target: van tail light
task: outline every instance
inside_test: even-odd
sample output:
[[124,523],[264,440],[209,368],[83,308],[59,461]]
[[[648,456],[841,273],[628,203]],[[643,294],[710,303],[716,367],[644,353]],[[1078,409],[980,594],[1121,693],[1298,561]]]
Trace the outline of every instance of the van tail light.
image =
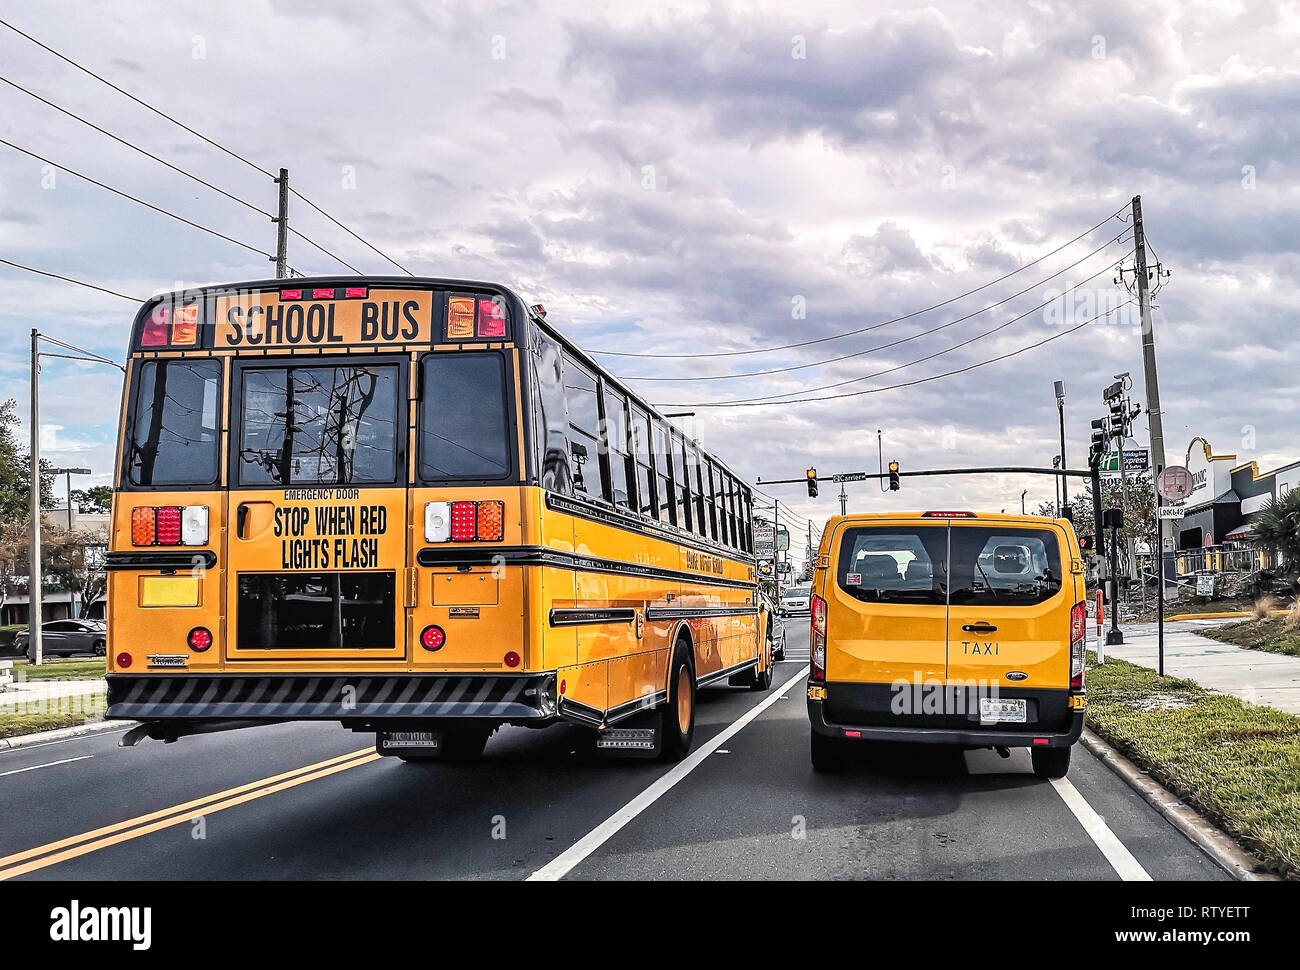
[[133,546],[203,546],[209,542],[209,511],[207,506],[185,506],[141,507],[131,509],[131,540]]
[[827,621],[827,601],[814,593],[810,601],[810,656],[811,678],[815,680],[825,680]]
[[498,542],[504,540],[504,502],[493,501],[480,501],[428,502],[425,506],[425,540],[431,542],[464,542],[477,541]]
[[1086,634],[1086,603],[1078,602],[1072,607],[1070,617],[1070,689],[1075,690],[1084,690],[1084,677]]

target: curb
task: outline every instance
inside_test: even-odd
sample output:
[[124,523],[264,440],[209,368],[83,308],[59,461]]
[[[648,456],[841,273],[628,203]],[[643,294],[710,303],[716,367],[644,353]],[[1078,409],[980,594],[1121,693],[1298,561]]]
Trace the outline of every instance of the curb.
[[138,722],[113,720],[115,721],[97,721],[67,728],[63,728],[6,738],[0,738],[0,749],[14,749],[38,744],[70,739],[119,730],[126,731]]
[[[1201,619],[1247,618],[1256,616],[1255,611],[1229,611],[1227,612],[1217,612],[1169,615],[1164,618],[1166,622]],[[1287,614],[1288,610],[1270,610],[1268,614],[1278,616]]]
[[1169,823],[1210,856],[1214,862],[1239,881],[1283,881],[1279,876],[1268,871],[1262,863],[1192,808],[1159,784],[1090,728],[1085,728],[1080,740],[1084,747],[1106,765],[1157,810]]

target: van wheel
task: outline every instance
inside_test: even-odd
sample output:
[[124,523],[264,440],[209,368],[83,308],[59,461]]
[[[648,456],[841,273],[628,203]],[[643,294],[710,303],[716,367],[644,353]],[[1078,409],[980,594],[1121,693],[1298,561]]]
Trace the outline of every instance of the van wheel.
[[680,762],[690,751],[693,743],[696,691],[695,677],[690,659],[690,648],[684,640],[679,640],[673,651],[669,674],[667,702],[659,708],[660,759],[669,762]]
[[1031,760],[1033,771],[1036,777],[1044,779],[1059,779],[1065,777],[1069,768],[1071,757],[1072,747],[1048,748],[1040,748],[1031,749]]
[[811,736],[811,759],[814,770],[820,773],[833,773],[841,771],[845,768],[848,758],[848,742],[841,738],[824,736],[815,732]]

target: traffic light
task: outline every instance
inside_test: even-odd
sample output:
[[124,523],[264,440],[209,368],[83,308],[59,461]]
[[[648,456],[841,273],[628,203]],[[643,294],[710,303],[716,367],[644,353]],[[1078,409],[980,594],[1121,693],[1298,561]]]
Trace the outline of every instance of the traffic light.
[[1090,464],[1095,463],[1106,450],[1106,440],[1107,434],[1106,419],[1100,418],[1091,421]]
[[817,473],[815,468],[809,468],[806,473],[807,477],[808,496],[815,499],[818,495],[818,490]]
[[899,462],[895,460],[890,462],[888,466],[889,478],[889,489],[892,491],[897,491],[900,489]]
[[1117,437],[1127,436],[1129,425],[1129,418],[1125,400],[1121,398],[1116,398],[1108,401],[1110,426]]

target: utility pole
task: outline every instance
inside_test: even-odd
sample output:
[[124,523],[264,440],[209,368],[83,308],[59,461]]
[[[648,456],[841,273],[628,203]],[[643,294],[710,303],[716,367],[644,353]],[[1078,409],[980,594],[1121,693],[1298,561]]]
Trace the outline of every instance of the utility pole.
[[288,219],[288,181],[289,177],[287,168],[280,168],[277,181],[279,188],[278,199],[277,234],[276,279],[288,278],[287,247]]
[[843,482],[841,482],[841,486],[839,498],[841,509],[841,516],[846,515],[847,496],[845,486]]
[[[1066,441],[1064,412],[1065,394],[1065,381],[1054,381],[1054,392],[1057,402],[1060,439],[1060,468],[1066,468]],[[1060,481],[1061,491],[1061,498],[1058,508],[1058,517],[1062,516],[1064,507],[1068,504],[1068,479],[1062,477]]]
[[41,490],[39,434],[39,388],[40,332],[35,328],[31,328],[30,393],[30,529],[31,537],[29,559],[28,593],[29,605],[29,642],[35,665],[42,665],[42,597],[43,585],[41,571]]
[[[1132,207],[1135,253],[1135,273],[1141,319],[1144,380],[1149,426],[1153,483],[1166,466],[1165,453],[1152,320],[1151,316],[1145,236],[1140,194],[1132,199]],[[1163,552],[1166,525],[1164,520],[1159,519],[1157,510],[1157,538],[1159,571],[1158,583],[1162,602],[1165,582],[1165,572]],[[1157,509],[1162,503],[1158,491],[1156,497]]]

